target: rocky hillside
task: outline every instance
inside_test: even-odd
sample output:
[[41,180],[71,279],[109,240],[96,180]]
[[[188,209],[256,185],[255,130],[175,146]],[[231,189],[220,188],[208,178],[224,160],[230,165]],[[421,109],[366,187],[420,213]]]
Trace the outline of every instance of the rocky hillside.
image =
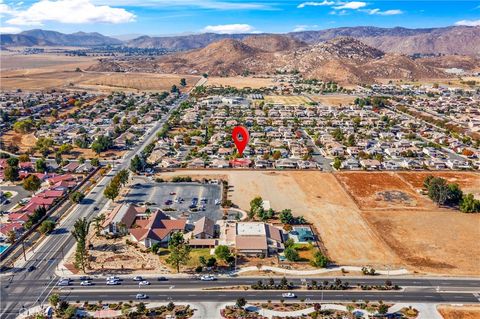
[[[157,58],[153,61],[149,61],[150,72],[169,73],[198,74],[207,73],[218,76],[232,76],[250,73],[273,73],[278,70],[298,70],[307,77],[312,77],[337,81],[341,83],[370,83],[382,79],[416,79],[446,77],[445,73],[434,66],[404,55],[392,54],[387,54],[360,41],[352,38],[344,37],[312,45],[306,45],[302,42],[296,41],[286,36],[275,35],[271,37],[267,36],[246,38],[242,41],[230,39],[220,40],[204,48],[182,53],[177,53]],[[90,70],[99,71],[144,71],[145,61],[137,59],[131,59],[113,63],[109,60],[104,60]]]

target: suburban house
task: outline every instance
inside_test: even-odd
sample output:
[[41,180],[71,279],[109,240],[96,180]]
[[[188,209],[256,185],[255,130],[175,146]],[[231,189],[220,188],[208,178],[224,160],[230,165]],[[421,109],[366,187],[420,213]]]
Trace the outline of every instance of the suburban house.
[[130,235],[131,240],[142,244],[148,248],[157,243],[162,245],[166,245],[172,233],[178,231],[184,232],[187,220],[182,219],[174,220],[160,211],[149,213],[145,207],[141,207],[130,204],[122,204],[114,209],[107,217],[102,226],[103,227],[102,234],[119,235]]
[[235,248],[237,253],[249,256],[267,256],[284,250],[284,236],[282,230],[271,225],[261,222],[240,222],[236,224]]
[[215,222],[212,220],[206,217],[202,217],[202,218],[198,220],[195,224],[195,226],[193,232],[193,238],[198,239],[210,239],[214,238],[215,234]]

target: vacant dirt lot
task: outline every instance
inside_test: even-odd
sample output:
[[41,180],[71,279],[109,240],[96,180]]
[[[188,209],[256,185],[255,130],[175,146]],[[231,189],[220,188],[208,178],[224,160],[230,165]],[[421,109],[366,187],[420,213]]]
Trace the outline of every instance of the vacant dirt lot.
[[470,172],[447,171],[443,172],[400,172],[396,174],[400,177],[414,188],[419,190],[423,188],[423,182],[427,176],[432,175],[437,177],[441,177],[445,179],[450,183],[455,183],[459,185],[465,193],[473,193],[477,198],[480,197],[480,173]]
[[243,88],[247,87],[252,88],[260,88],[275,85],[271,78],[265,78],[243,77],[208,77],[206,85],[209,86],[229,86],[239,88]]
[[96,73],[96,76],[84,81],[78,83],[79,86],[89,88],[89,87],[96,88],[100,88],[104,90],[132,89],[144,91],[169,91],[173,84],[180,88],[180,79],[185,77],[187,84],[184,90],[189,90],[201,77],[188,75],[182,76],[183,75],[161,74],[139,73]]
[[304,216],[313,223],[320,235],[331,258],[339,264],[358,265],[374,264],[380,266],[387,264],[399,265],[400,261],[369,227],[362,217],[356,206],[336,180],[333,175],[314,171],[308,172],[265,172],[243,171],[180,171],[176,172],[161,173],[162,177],[177,175],[186,175],[194,177],[227,178],[231,187],[230,199],[242,209],[249,209],[249,202],[256,196],[261,196],[265,200],[269,200],[272,208],[278,211],[291,208],[294,214]]
[[454,306],[439,306],[438,309],[440,313],[444,319],[476,319],[480,318],[480,306],[473,305],[463,306]]
[[121,89],[127,91],[161,91],[170,90],[172,85],[180,86],[180,78],[186,78],[187,84],[186,90],[192,87],[200,78],[199,76],[183,75],[131,73],[75,72],[77,67],[83,70],[96,63],[97,58],[91,57],[72,57],[50,54],[42,55],[6,55],[1,57],[2,72],[1,76],[2,90],[14,90],[18,89],[29,90],[68,89],[79,89],[106,93]]
[[381,174],[374,172],[344,172],[336,174],[338,179],[349,193],[361,209],[381,209],[426,208],[430,208],[433,206],[431,202],[418,195],[413,188],[394,173],[386,172]]
[[[162,178],[177,175],[228,179],[231,189],[228,197],[241,208],[248,210],[250,200],[256,196],[262,196],[265,200],[269,200],[273,209],[278,210],[289,208],[297,215],[304,215],[317,229],[331,258],[339,264],[350,265],[372,265],[379,269],[388,265],[392,268],[403,267],[422,273],[456,275],[480,275],[479,257],[480,253],[480,215],[463,214],[458,211],[438,208],[427,198],[416,193],[412,186],[394,173],[348,173],[333,174],[311,171],[256,172],[252,171],[183,171],[162,173]],[[400,191],[411,197],[410,201],[397,203],[376,199],[376,193],[386,190]],[[463,179],[476,179],[477,174],[464,172]],[[364,205],[359,207],[352,198]],[[411,202],[415,206],[408,206]]]
[[265,96],[265,103],[291,105],[297,105],[306,104],[310,102],[312,102],[308,97],[304,96],[288,96],[272,95],[270,96]]
[[463,214],[457,211],[442,209],[427,211],[402,211],[398,210],[394,211],[389,210],[381,211],[365,211],[361,213],[371,226],[389,246],[394,253],[412,269],[425,273],[474,275],[480,274],[480,265],[478,256],[480,256],[480,216],[476,214]]
[[347,95],[337,95],[331,94],[333,95],[309,95],[309,98],[314,101],[328,106],[336,106],[349,105],[353,103],[356,97],[357,96]]

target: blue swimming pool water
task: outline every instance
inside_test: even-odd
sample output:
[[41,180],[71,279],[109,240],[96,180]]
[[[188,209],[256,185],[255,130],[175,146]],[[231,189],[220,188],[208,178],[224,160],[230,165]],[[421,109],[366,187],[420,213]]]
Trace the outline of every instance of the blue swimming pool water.
[[312,231],[309,228],[305,227],[295,227],[294,229],[297,234],[299,241],[302,242],[313,241],[314,239],[314,235]]
[[0,245],[0,254],[1,254],[9,247],[7,245]]

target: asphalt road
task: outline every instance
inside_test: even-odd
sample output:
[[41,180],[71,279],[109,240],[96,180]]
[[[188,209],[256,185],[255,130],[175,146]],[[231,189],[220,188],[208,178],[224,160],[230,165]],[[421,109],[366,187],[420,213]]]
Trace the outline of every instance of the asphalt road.
[[[124,168],[128,168],[130,161],[135,155],[140,153],[143,148],[154,140],[156,132],[161,128],[171,113],[186,97],[186,95],[177,101],[172,108],[157,124],[154,128],[147,132],[142,142],[137,145],[118,162],[113,162],[113,168],[96,186],[85,198],[63,221],[53,233],[46,238],[40,247],[35,248],[33,256],[21,269],[14,269],[14,276],[10,279],[9,277],[8,289],[3,284],[5,277],[2,277],[2,281],[0,307],[0,318],[12,318],[19,310],[23,306],[28,307],[32,306],[37,302],[41,302],[47,299],[49,293],[56,283],[55,274],[55,269],[63,257],[74,245],[74,238],[69,234],[76,220],[80,218],[86,217],[91,220],[97,212],[94,209],[95,206],[101,209],[106,205],[108,200],[103,195],[103,189],[118,172]],[[30,280],[36,281],[41,279],[50,281],[46,286],[42,285],[40,290],[28,285],[26,286],[21,284],[23,281]],[[29,273],[25,270],[31,266],[35,266],[35,270]]]

